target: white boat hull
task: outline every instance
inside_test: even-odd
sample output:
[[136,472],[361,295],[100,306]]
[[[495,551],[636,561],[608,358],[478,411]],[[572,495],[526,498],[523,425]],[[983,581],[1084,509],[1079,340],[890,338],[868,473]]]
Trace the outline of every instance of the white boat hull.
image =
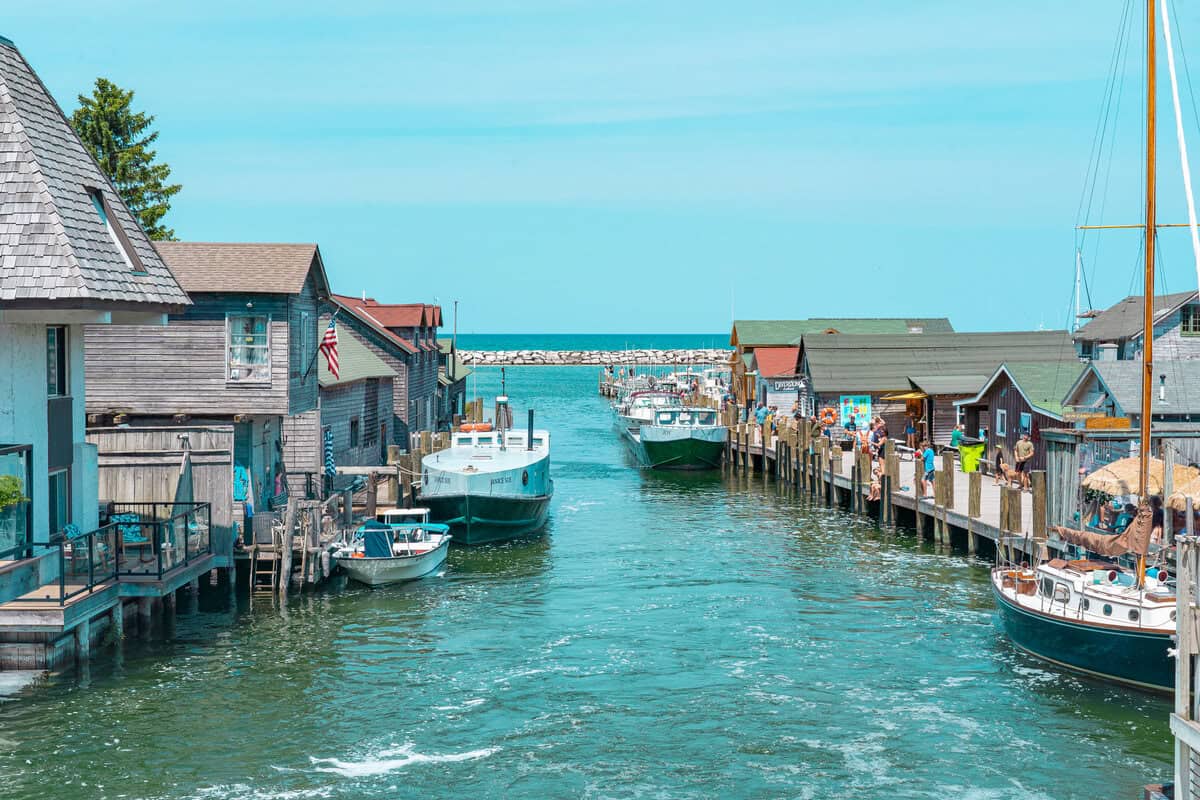
[[375,558],[335,557],[335,561],[346,573],[352,579],[370,586],[383,586],[422,578],[436,571],[445,563],[449,548],[450,538],[446,537],[433,549],[422,554],[397,556],[389,558]]

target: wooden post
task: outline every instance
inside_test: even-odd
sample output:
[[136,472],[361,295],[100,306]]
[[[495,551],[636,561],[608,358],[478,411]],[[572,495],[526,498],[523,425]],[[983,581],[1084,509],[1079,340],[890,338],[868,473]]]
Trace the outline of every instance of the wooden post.
[[[278,587],[279,596],[281,603],[285,603],[290,584],[292,561],[293,535],[298,509],[298,501],[294,499],[289,499],[286,510],[284,527],[282,537]],[[369,481],[369,485],[372,487],[368,502],[369,506],[369,516],[374,516],[373,501],[373,481]]]
[[880,477],[881,491],[881,498],[878,511],[880,525],[886,525],[891,524],[890,516],[891,512],[891,478],[886,472]]
[[344,528],[351,528],[353,524],[352,491],[348,488],[341,491],[342,503],[341,515],[342,519],[341,521]]
[[[1180,687],[1191,687],[1193,680],[1192,674],[1193,658],[1196,648],[1193,627],[1196,611],[1192,608],[1195,596],[1196,556],[1196,543],[1191,537],[1193,525],[1192,502],[1189,496],[1186,501],[1186,527],[1187,539],[1179,543],[1178,549],[1176,583],[1176,616],[1177,622],[1176,645],[1178,655],[1175,659],[1175,686]],[[1192,753],[1181,737],[1176,736],[1174,766],[1175,786],[1183,788],[1182,797],[1191,797],[1191,770]],[[1174,714],[1184,720],[1194,719],[1190,702],[1191,691],[1183,690],[1175,692]]]
[[934,538],[935,543],[941,544],[943,541],[943,529],[941,511],[944,506],[945,496],[945,471],[937,471],[934,477],[934,491],[933,516]]
[[1047,488],[1046,473],[1043,469],[1030,472],[1032,495],[1031,521],[1032,527],[1032,537],[1040,544],[1044,544],[1046,537],[1047,522],[1046,515],[1046,498]]
[[973,522],[978,520],[981,515],[981,503],[982,473],[977,471],[968,474],[968,516],[967,539],[968,554],[976,554],[978,543],[978,535],[974,531]]
[[954,508],[954,460],[953,453],[949,452],[942,453],[942,472],[944,476],[945,490],[945,496],[943,499],[943,505],[948,509]]

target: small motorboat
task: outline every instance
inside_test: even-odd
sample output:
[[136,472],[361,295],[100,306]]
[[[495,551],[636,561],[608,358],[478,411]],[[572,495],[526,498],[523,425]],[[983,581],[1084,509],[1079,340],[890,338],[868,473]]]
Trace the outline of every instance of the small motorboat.
[[424,508],[388,508],[380,511],[374,520],[368,520],[335,544],[332,554],[334,561],[353,579],[370,586],[380,586],[418,579],[434,572],[446,562],[451,537],[448,526],[429,522],[429,510]]

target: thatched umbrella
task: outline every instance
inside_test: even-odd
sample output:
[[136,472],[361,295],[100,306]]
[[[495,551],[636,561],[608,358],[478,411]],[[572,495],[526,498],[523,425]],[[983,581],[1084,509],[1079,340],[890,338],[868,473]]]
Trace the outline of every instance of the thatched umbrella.
[[1200,508],[1200,477],[1183,483],[1176,483],[1173,492],[1167,500],[1167,506],[1176,511],[1186,511],[1186,498],[1190,496],[1193,500],[1193,508]]
[[[1128,457],[1113,462],[1096,470],[1083,479],[1082,485],[1086,488],[1114,496],[1138,494],[1139,480],[1139,459],[1135,457]],[[1147,495],[1156,495],[1163,493],[1164,462],[1153,458],[1149,460],[1149,469]],[[1176,464],[1173,470],[1173,487],[1180,487],[1200,478],[1200,470],[1189,466]]]

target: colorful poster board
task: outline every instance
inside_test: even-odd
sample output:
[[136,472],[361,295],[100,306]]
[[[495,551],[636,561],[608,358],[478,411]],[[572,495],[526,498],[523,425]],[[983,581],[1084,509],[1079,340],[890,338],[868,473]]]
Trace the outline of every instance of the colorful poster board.
[[857,428],[862,429],[868,427],[871,417],[871,397],[867,395],[842,395],[839,402],[840,420],[841,426],[847,426],[852,417]]

